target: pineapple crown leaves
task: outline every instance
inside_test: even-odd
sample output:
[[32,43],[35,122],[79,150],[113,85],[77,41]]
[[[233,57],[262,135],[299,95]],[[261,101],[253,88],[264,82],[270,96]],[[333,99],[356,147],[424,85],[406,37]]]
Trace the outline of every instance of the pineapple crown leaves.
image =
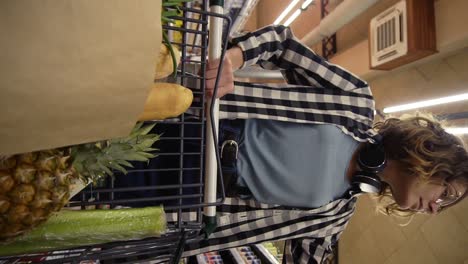
[[86,182],[90,180],[94,182],[108,175],[113,176],[115,170],[126,174],[128,170],[124,167],[134,168],[129,161],[146,161],[157,156],[151,152],[159,150],[151,146],[160,139],[160,135],[150,133],[155,124],[143,126],[142,121],[134,127],[129,136],[122,138],[108,140],[94,143],[84,144],[72,147],[71,155],[73,161],[72,165],[77,172],[81,175],[82,179]]

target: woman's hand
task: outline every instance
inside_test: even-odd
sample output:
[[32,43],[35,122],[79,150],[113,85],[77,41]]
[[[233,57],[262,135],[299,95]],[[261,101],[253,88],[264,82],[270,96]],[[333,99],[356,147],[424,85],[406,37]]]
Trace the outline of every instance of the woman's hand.
[[[243,57],[242,52],[240,48],[236,46],[228,50],[225,55],[218,85],[217,98],[219,98],[225,95],[234,91],[234,71],[241,67],[243,63]],[[206,94],[210,99],[213,95],[215,84],[219,63],[219,59],[215,60],[208,61],[206,69],[206,79],[205,83],[206,87]]]

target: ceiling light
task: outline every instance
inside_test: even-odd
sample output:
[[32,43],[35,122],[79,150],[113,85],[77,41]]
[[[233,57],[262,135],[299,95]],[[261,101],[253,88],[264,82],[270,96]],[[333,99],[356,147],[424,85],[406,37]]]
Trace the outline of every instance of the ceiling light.
[[293,0],[274,22],[274,25],[278,25],[286,16],[296,5],[300,0]]
[[468,100],[468,93],[464,93],[466,94],[463,94],[452,96],[435,99],[423,101],[397,106],[385,108],[383,110],[384,113],[390,113],[408,110],[422,108],[436,105],[450,103],[459,101]]
[[468,134],[468,127],[454,127],[452,128],[446,128],[444,129],[448,132],[446,133],[456,134],[454,135]]
[[300,15],[301,11],[301,9],[297,9],[291,16],[284,24],[284,26],[288,26]]
[[305,9],[315,0],[307,0],[302,4],[301,9]]

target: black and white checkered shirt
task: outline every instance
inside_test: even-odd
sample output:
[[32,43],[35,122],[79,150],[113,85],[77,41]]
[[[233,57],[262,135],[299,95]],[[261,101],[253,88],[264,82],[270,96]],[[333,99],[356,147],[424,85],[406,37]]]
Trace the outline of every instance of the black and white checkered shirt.
[[[243,67],[257,64],[266,69],[281,70],[288,84],[257,84],[236,82],[234,92],[220,99],[220,118],[239,119],[253,118],[278,120],[288,122],[333,124],[341,128],[344,133],[361,142],[372,141],[375,132],[371,129],[374,117],[374,101],[368,84],[342,68],[329,63],[302,44],[295,38],[289,28],[282,26],[270,26],[234,39],[231,43],[242,48],[245,63]],[[320,263],[330,250],[344,229],[354,211],[355,196],[336,200],[319,208],[307,210],[286,208],[274,205],[261,204],[254,200],[243,200],[235,198],[227,198],[224,205],[217,208],[219,215],[218,227],[210,238],[198,244],[188,244],[184,252],[185,256],[249,244],[278,240],[286,240],[285,263]]]

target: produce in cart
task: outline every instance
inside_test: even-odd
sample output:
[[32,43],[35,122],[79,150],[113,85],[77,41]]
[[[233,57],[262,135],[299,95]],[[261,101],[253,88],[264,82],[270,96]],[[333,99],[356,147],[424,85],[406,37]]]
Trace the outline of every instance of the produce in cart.
[[[154,125],[144,126],[140,122],[128,137],[55,149],[26,153],[5,157],[0,157],[0,243],[5,243],[18,236],[22,235],[44,223],[56,212],[62,209],[68,202],[71,196],[72,186],[80,182],[85,185],[113,175],[113,169],[126,173],[125,167],[132,167],[130,161],[146,161],[155,156],[151,152],[157,150],[151,147],[160,137],[154,134],[148,134]],[[174,84],[155,83],[148,97],[141,120],[163,119],[177,116],[185,112],[194,98],[190,89]],[[171,54],[172,61],[161,58],[161,62],[171,66],[174,73],[180,60],[180,54],[165,35],[165,46],[168,51],[163,51],[166,55]],[[189,0],[168,0],[163,2],[163,21],[167,20],[172,21],[167,17],[177,15],[180,10],[176,6]]]
[[149,94],[146,101],[143,113],[139,116],[139,121],[156,120],[160,120],[172,117],[176,117],[185,112],[190,106],[193,100],[193,94],[191,90],[180,85],[172,83],[155,83]]
[[82,246],[100,244],[117,241],[124,241],[141,239],[151,237],[159,236],[165,232],[166,228],[166,220],[164,211],[162,207],[148,207],[144,208],[133,208],[106,210],[63,210],[55,214],[48,220],[30,232],[11,241],[0,245],[0,256],[5,255],[14,255],[39,252],[43,252]]
[[[147,98],[144,109],[139,118],[139,121],[160,120],[178,116],[185,112],[190,106],[193,100],[193,94],[191,90],[177,84],[161,82],[156,82],[150,92]],[[169,76],[172,72],[176,76],[177,67],[180,62],[181,54],[177,47],[170,42],[168,35],[168,30],[163,30],[163,45],[160,46],[160,52],[157,61],[155,72],[155,80],[162,79]],[[164,0],[162,4],[162,23],[166,25],[171,24],[178,24],[179,20],[173,19],[170,17],[179,16],[183,13],[178,7],[185,2],[189,2],[191,0]]]
[[152,152],[158,149],[151,147],[159,139],[159,135],[149,133],[155,124],[144,126],[139,122],[128,137],[72,146],[67,148],[55,149],[21,154],[0,158],[0,241],[5,241],[22,234],[46,221],[53,213],[58,211],[68,203],[72,184],[77,181],[81,181],[86,184],[113,175],[113,170],[127,173],[125,167],[132,167],[131,161],[145,161],[156,156]]
[[[177,67],[180,62],[180,53],[178,49],[171,42],[169,38],[167,30],[163,30],[163,45],[161,45],[160,53],[158,58],[159,60],[156,67],[155,79],[161,79],[166,77],[173,73],[175,77],[177,71]],[[170,23],[174,25],[180,25],[180,20],[176,20],[170,17],[179,16],[183,13],[182,12],[179,7],[185,2],[189,2],[193,0],[163,0],[162,5],[162,12],[161,17],[163,25],[167,25]],[[176,38],[181,38],[181,35]]]
[[[172,56],[171,55],[170,51],[167,46],[164,44],[160,46],[160,51],[157,64],[156,63],[155,75],[155,79],[162,79],[169,76],[172,73],[176,71],[177,66],[180,62],[180,51],[175,47],[173,47],[174,57]],[[174,58],[176,63],[174,68],[174,66],[173,60]]]

